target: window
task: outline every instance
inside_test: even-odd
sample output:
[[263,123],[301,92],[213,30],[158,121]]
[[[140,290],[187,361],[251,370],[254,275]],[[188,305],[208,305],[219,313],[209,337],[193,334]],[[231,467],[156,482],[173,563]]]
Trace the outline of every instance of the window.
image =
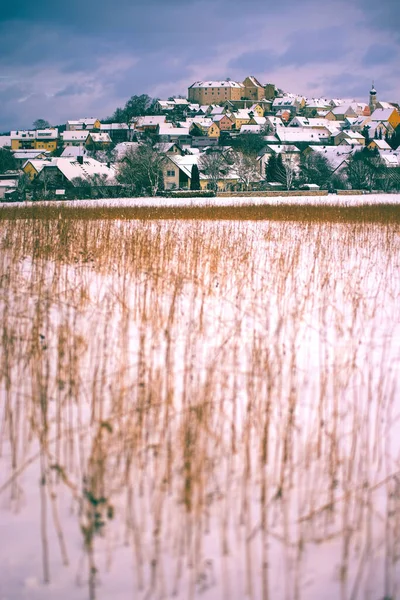
[[170,177],[174,177],[175,175],[175,170],[167,170],[167,176]]

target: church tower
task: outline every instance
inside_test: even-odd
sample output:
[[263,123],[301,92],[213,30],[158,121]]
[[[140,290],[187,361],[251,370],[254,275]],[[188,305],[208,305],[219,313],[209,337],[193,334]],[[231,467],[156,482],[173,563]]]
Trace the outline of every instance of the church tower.
[[374,86],[374,82],[372,82],[372,87],[370,91],[369,107],[371,112],[371,114],[376,110],[377,106],[377,94],[376,90]]

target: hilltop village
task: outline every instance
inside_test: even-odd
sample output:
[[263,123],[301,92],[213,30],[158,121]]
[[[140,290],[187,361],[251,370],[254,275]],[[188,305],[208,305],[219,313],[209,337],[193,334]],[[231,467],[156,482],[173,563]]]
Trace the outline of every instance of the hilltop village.
[[258,190],[325,189],[353,189],[395,191],[400,189],[400,108],[397,103],[381,100],[373,84],[365,102],[342,98],[309,98],[277,89],[273,84],[262,85],[253,75],[242,81],[197,81],[188,88],[187,98],[173,97],[166,100],[152,99],[146,95],[134,96],[106,120],[95,117],[68,120],[65,124],[53,127],[40,118],[31,130],[15,131],[0,137],[0,197],[3,201],[12,200],[66,197],[70,198],[156,195],[188,190],[200,193],[210,193]]

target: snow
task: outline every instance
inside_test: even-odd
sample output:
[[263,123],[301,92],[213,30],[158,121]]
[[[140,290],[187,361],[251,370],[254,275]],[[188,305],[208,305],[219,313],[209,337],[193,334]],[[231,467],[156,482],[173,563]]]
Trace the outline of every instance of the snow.
[[[56,264],[10,243],[2,249],[0,273],[6,280],[13,252],[17,253],[14,284],[0,287],[0,311],[9,333],[11,404],[20,433],[17,456],[22,469],[17,477],[13,470],[6,379],[0,380],[0,529],[0,600],[88,599],[87,564],[81,530],[88,507],[82,489],[105,468],[104,492],[114,506],[115,516],[95,539],[98,600],[136,598],[201,598],[205,600],[262,598],[263,552],[267,552],[270,599],[348,600],[358,585],[358,597],[375,599],[394,594],[400,583],[396,561],[400,493],[393,474],[399,472],[400,293],[398,225],[181,222],[114,222],[105,243],[115,250],[106,258],[90,257],[88,240],[75,237],[76,258]],[[53,485],[70,564],[63,565],[49,494],[47,524],[50,582],[43,583],[41,531],[40,411],[31,400],[44,380],[49,356],[49,463],[60,461],[77,493],[48,470],[46,486]],[[182,501],[185,460],[180,448],[190,431],[196,442],[193,512],[188,514]],[[270,408],[270,460],[264,468],[258,467],[269,398]],[[281,471],[282,444],[290,416],[295,419],[287,464]],[[261,483],[267,481],[267,547],[263,545]],[[43,338],[38,356],[30,357],[37,321]],[[68,340],[58,372],[55,363],[64,334]],[[102,224],[97,222],[87,228],[102,242]],[[125,463],[131,449],[130,487],[125,480]],[[167,203],[166,199],[136,199],[139,204]],[[57,406],[63,410],[61,433],[57,433]],[[318,434],[322,420],[321,459],[317,458]],[[114,424],[112,433],[99,425],[105,421]],[[238,202],[238,198],[215,198],[215,202]],[[342,581],[348,552],[348,582]],[[293,198],[259,199],[292,203]],[[236,431],[236,453],[231,444],[233,427]],[[282,473],[285,481],[281,498],[278,493]],[[365,201],[366,197],[354,196],[349,202]],[[207,397],[211,407],[198,408]],[[115,408],[118,403],[125,408],[121,416]],[[309,196],[310,203],[327,199]],[[104,204],[93,200],[85,206]]]
[[[343,195],[337,194],[329,194],[321,196],[316,195],[260,196],[231,196],[204,198],[181,198],[148,197],[69,201],[57,201],[57,205],[61,205],[87,208],[113,206],[122,207],[126,206],[139,207],[166,207],[205,206],[210,207],[263,205],[268,206],[302,205],[339,206],[364,206],[386,204],[400,204],[400,194],[347,194]],[[9,206],[28,207],[33,205],[29,202],[16,204],[4,203],[0,206]],[[188,155],[182,158],[192,163],[196,160]],[[34,206],[55,204],[44,202],[34,202]],[[177,157],[169,157],[174,159]]]

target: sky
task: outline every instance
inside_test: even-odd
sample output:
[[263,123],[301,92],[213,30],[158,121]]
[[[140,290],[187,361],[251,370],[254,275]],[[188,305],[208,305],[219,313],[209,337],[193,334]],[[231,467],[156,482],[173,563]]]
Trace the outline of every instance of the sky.
[[398,0],[287,0],[283,3],[273,0],[109,0],[17,0],[13,2],[0,0],[0,132],[31,127],[35,119],[44,118],[54,125],[85,117],[105,118],[132,95],[144,93],[163,99],[173,95],[186,95],[188,86],[197,80],[224,79],[242,80],[248,75],[254,75],[263,83],[273,83],[280,89],[312,97],[324,96],[350,98],[367,102],[372,79],[381,100],[400,102],[400,33]]

